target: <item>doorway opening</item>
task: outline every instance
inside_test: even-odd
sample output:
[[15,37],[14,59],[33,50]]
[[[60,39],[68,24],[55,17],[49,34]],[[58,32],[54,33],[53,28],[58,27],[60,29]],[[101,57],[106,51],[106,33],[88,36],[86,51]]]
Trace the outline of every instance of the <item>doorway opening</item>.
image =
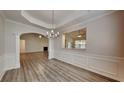
[[[48,45],[49,47],[48,40],[49,42],[48,38],[41,34],[35,33],[27,33],[20,35],[20,62],[23,55],[25,55],[25,57],[29,57],[29,56],[26,55],[32,55],[30,57],[33,56],[31,57],[36,56],[41,56],[46,58],[47,60],[48,58],[48,48],[49,50]],[[40,57],[35,57],[38,58]]]

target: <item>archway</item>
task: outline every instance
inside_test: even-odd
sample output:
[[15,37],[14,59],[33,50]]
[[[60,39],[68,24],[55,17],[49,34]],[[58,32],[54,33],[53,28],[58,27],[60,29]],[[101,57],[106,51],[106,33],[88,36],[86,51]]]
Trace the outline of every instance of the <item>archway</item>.
[[29,33],[25,34],[22,34],[20,37],[20,52],[21,54],[28,53],[43,52],[47,53],[48,51],[48,38],[41,34],[33,33]]
[[[42,32],[37,32],[33,31],[35,32],[26,32],[18,33],[14,33],[16,38],[16,58],[15,56],[16,60],[15,58],[16,62],[15,65],[16,63],[16,68],[20,68],[20,36],[24,34],[34,33],[43,35],[44,36],[46,35]],[[53,52],[54,54],[53,49],[53,39],[49,38],[48,39],[48,59],[52,59],[53,57]]]

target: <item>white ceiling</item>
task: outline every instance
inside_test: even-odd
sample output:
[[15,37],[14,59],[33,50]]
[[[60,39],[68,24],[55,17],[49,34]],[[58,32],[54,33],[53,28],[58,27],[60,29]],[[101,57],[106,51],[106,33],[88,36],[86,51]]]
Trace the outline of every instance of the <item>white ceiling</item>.
[[[51,10],[47,10],[43,11],[44,10],[35,11],[37,10],[33,10],[31,11],[27,11],[28,13],[34,17],[47,23],[50,24],[52,23],[52,19],[51,21],[52,17],[52,11]],[[54,18],[55,24],[59,24],[60,23],[64,20],[65,20],[65,18],[69,16],[74,14],[74,13],[78,11],[71,10],[67,11],[61,10],[62,11],[56,10],[55,12],[54,10],[54,15],[55,13]]]
[[[26,24],[38,27],[45,29],[50,29],[50,28],[49,24],[50,26],[52,22],[52,10],[29,10],[23,11],[24,12],[29,15],[27,16],[28,15],[23,16],[22,13],[23,12],[20,10],[3,10],[4,13],[7,19],[11,20],[25,24]],[[54,13],[55,17],[54,15],[54,22],[55,28],[59,28],[71,25],[73,25],[80,22],[87,20],[90,18],[96,17],[97,16],[102,15],[106,13],[111,12],[112,11],[96,10],[89,10],[91,11],[85,10],[55,10]],[[31,18],[28,18],[29,17]]]

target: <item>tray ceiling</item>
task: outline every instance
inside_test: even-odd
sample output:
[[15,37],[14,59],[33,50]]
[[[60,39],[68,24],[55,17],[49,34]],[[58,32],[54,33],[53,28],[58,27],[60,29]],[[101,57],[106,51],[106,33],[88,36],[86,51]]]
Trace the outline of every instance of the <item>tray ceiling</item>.
[[[22,10],[24,11],[20,10],[3,10],[4,13],[7,19],[11,20],[25,24],[31,25],[37,27],[39,27],[45,29],[51,29],[52,19],[52,10]],[[106,13],[110,12],[112,11],[98,10],[89,10],[91,11],[87,10],[54,10],[54,24],[55,28],[60,28],[76,24],[83,21],[89,20],[91,18],[102,15]]]

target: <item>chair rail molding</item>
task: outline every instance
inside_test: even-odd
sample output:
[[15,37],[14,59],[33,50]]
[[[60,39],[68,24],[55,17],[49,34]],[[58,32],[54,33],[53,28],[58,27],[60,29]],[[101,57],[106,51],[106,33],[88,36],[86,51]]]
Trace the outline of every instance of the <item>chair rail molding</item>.
[[123,74],[124,68],[121,66],[124,66],[124,58],[122,57],[123,58],[119,57],[115,57],[109,56],[88,54],[76,54],[59,51],[55,51],[54,56],[55,58],[63,61],[76,66],[86,69],[99,74],[115,79],[120,81],[124,81],[124,72]]

